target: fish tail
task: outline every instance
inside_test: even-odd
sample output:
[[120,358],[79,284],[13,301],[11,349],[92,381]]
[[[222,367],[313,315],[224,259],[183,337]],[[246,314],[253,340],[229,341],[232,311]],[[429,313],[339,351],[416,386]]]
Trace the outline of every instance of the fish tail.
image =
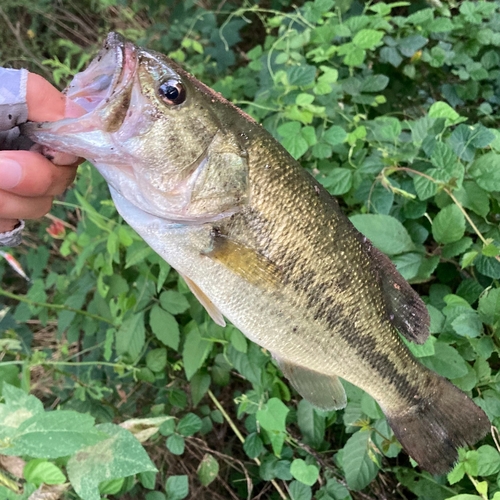
[[393,412],[386,410],[386,415],[395,435],[407,453],[423,468],[433,474],[442,474],[448,472],[458,460],[458,448],[468,445],[473,445],[490,431],[490,425],[487,415],[467,395],[445,379],[429,371],[431,392],[422,397],[417,395],[414,400],[418,399],[418,403],[404,409],[400,408]]

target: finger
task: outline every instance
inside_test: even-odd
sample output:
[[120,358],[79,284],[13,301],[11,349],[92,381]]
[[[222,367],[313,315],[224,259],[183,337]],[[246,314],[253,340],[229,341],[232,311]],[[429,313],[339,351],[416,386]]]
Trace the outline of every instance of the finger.
[[19,219],[0,219],[0,233],[10,232],[11,231],[16,228],[16,227],[19,223]]
[[85,113],[85,110],[70,100],[57,89],[41,76],[34,73],[28,73],[27,88],[26,98],[28,110],[28,119],[31,121],[54,121],[70,117],[78,117]]
[[41,217],[50,211],[54,197],[48,196],[33,198],[28,198],[16,195],[9,192],[0,190],[0,217],[3,219],[36,219]]
[[[35,197],[52,196],[62,194],[73,181],[76,174],[76,166],[56,166],[38,153],[27,151],[0,151],[0,190],[7,191],[20,196],[27,197]],[[5,217],[1,212],[0,216]]]

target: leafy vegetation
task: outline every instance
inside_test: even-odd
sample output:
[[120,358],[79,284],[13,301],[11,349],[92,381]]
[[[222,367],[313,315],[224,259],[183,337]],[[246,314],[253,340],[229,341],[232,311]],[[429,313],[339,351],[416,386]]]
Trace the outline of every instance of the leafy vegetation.
[[0,498],[27,499],[39,488],[53,494],[52,498],[241,499],[345,500],[374,498],[482,500],[500,498],[500,451],[497,426],[500,422],[499,352],[500,292],[500,135],[498,131],[500,64],[500,1],[362,3],[349,0],[314,0],[293,4],[287,0],[252,3],[214,3],[108,0],[70,2],[3,0],[0,9],[0,54],[2,65],[31,68],[62,86],[87,62],[107,31],[116,29],[135,41],[168,54],[259,120],[340,202],[354,224],[393,260],[404,277],[414,284],[426,302],[431,316],[431,338],[422,346],[409,346],[422,363],[453,381],[483,408],[493,422],[492,435],[475,449],[461,452],[459,463],[448,476],[434,477],[415,468],[398,444],[374,399],[347,383],[348,406],[341,412],[318,411],[291,390],[270,357],[231,326],[224,329],[213,323],[179,277],[117,215],[102,179],[88,163],[82,166],[74,188],[57,203],[47,221],[32,223],[23,246],[10,250],[32,279],[28,284],[1,259],[0,374],[3,402],[0,406]]

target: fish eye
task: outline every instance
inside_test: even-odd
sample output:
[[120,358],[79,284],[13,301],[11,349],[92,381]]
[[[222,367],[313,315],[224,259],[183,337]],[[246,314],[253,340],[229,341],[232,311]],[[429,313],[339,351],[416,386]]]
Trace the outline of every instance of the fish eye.
[[160,85],[158,88],[158,92],[160,96],[167,104],[172,105],[178,105],[184,102],[186,98],[186,92],[184,87],[179,81],[175,80],[168,80]]

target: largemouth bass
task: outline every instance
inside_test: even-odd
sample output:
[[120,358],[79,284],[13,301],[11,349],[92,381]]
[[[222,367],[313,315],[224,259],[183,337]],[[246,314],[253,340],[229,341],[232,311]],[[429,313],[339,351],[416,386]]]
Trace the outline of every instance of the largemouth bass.
[[429,318],[425,305],[388,259],[354,228],[332,197],[254,120],[161,54],[137,46],[111,32],[96,59],[69,85],[66,95],[88,111],[82,118],[26,125],[23,132],[39,144],[90,160],[106,179],[118,211],[155,251],[180,273],[216,323],[224,326],[226,317],[250,339],[269,351],[299,394],[320,409],[341,409],[347,401],[339,376],[363,389],[378,402],[399,441],[410,456],[431,473],[445,473],[457,459],[457,447],[474,444],[489,431],[490,425],[484,412],[463,392],[416,361],[398,335],[420,344],[428,337]]

